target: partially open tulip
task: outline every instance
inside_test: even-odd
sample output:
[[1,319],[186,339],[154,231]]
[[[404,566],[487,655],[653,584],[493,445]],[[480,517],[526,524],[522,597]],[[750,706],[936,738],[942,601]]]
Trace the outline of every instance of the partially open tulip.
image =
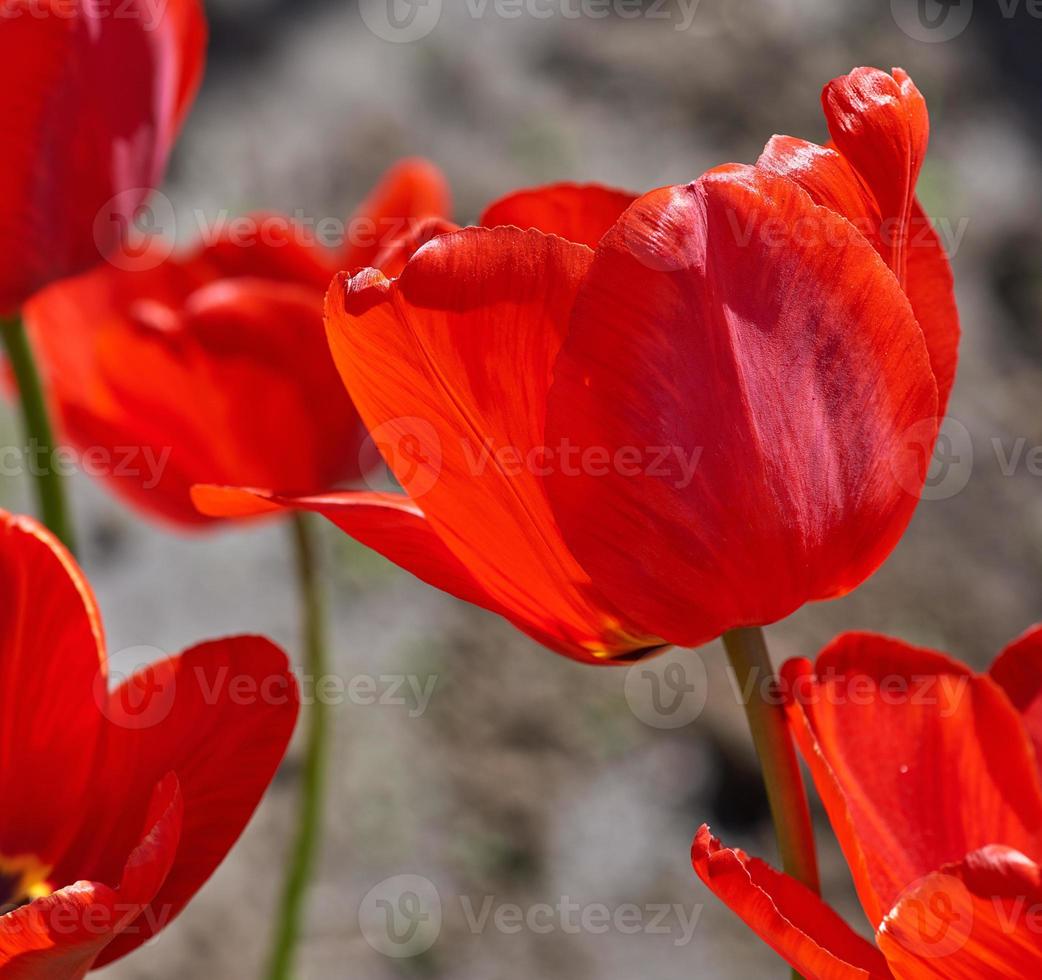
[[252,815],[286,750],[298,710],[298,691],[282,651],[260,637],[237,637],[205,643],[112,686],[100,618],[90,588],[68,553],[33,520],[0,514],[0,776],[0,977],[75,980],[139,947],[175,918],[225,857]]
[[848,862],[862,907],[875,934],[873,943],[858,935],[818,897],[798,883],[739,850],[722,846],[704,826],[693,843],[693,864],[705,883],[801,974],[811,980],[896,977],[905,980],[979,980],[983,978],[1033,978],[1041,975],[1042,853],[1042,627],[1036,627],[1007,648],[983,677],[941,654],[877,635],[852,634],[839,637],[812,663],[802,660],[788,663],[781,674],[789,721]]
[[207,29],[198,0],[168,0],[160,4],[131,0],[117,6],[84,0],[2,0],[0,7],[0,88],[5,94],[2,157],[0,161],[0,314],[14,313],[41,286],[96,265],[122,245],[139,208],[162,179],[171,148],[200,82]]
[[139,271],[105,267],[45,289],[27,305],[26,314],[65,436],[79,452],[82,469],[102,477],[119,495],[146,514],[185,527],[209,522],[191,503],[189,491],[194,483],[211,482],[294,488],[298,492],[316,492],[356,480],[367,462],[363,452],[365,432],[329,356],[322,320],[323,292],[340,262],[369,262],[411,227],[448,206],[444,179],[425,161],[407,161],[392,170],[349,224],[345,249],[333,252],[276,215],[257,215],[247,221],[254,234],[236,238],[231,230],[187,256],[142,262]]
[[609,459],[666,446],[671,465],[634,472],[618,466],[550,474],[546,486],[563,538],[595,585],[642,629],[684,646],[701,644],[733,628],[769,625],[807,602],[845,595],[879,567],[902,536],[919,498],[954,369],[958,330],[947,260],[930,228],[913,224],[915,183],[926,148],[926,105],[906,75],[859,69],[825,87],[825,106],[838,151],[776,139],[756,167],[724,167],[687,186],[654,191],[633,205],[601,242],[576,294],[548,399],[546,434],[552,446],[566,442]]

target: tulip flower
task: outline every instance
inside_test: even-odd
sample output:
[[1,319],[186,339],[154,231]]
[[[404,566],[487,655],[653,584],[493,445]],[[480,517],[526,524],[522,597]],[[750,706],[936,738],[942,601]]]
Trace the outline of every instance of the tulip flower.
[[575,302],[547,410],[549,442],[601,448],[614,458],[627,447],[667,446],[698,462],[690,481],[677,463],[658,472],[553,472],[547,490],[564,538],[596,585],[645,629],[681,646],[699,645],[738,627],[762,626],[782,619],[808,601],[843,596],[878,568],[902,536],[919,499],[941,412],[950,392],[959,332],[947,260],[930,226],[916,222],[915,183],[926,148],[927,120],[924,100],[904,73],[859,69],[828,84],[823,97],[835,151],[776,136],[754,169],[721,168],[688,187],[660,190],[637,202],[601,243]]
[[122,244],[128,228],[152,188],[161,183],[173,144],[200,84],[207,30],[199,0],[170,0],[157,9],[143,0],[128,0],[117,14],[88,0],[4,0],[0,36],[0,78],[4,92],[18,93],[5,104],[3,157],[0,173],[0,313],[14,313],[41,286],[91,268]]
[[[89,0],[1,0],[0,5],[0,84],[7,95],[4,108],[4,149],[0,175],[0,333],[18,389],[27,443],[49,454],[55,442],[33,352],[21,323],[20,308],[42,286],[85,270],[126,249],[137,214],[163,177],[172,146],[196,93],[202,75],[207,29],[199,0],[170,0],[158,6],[142,0],[126,0],[117,11]],[[73,535],[60,474],[49,464],[35,474],[36,493],[43,520],[72,548]]]
[[0,715],[0,794],[5,802],[0,820],[0,977],[74,980],[138,948],[176,917],[227,854],[256,808],[287,748],[298,710],[298,692],[284,654],[266,639],[244,636],[208,642],[148,668],[111,689],[101,621],[90,587],[68,552],[34,520],[0,513],[0,674],[3,705]]
[[368,263],[414,224],[447,207],[444,179],[424,161],[407,161],[392,170],[351,222],[344,251],[328,250],[285,219],[261,214],[248,220],[257,233],[236,241],[231,231],[184,257],[170,257],[133,271],[108,266],[50,287],[27,304],[26,315],[66,437],[82,452],[83,468],[97,473],[123,499],[147,515],[185,528],[213,523],[193,507],[189,491],[194,483],[223,483],[296,488],[300,492],[321,491],[359,478],[365,432],[329,356],[322,320],[322,297],[331,276],[342,263]]
[[892,977],[907,980],[1042,976],[1042,947],[1037,930],[1042,901],[1042,651],[1042,627],[1037,626],[1004,650],[986,675],[977,675],[944,655],[873,634],[848,634],[836,639],[812,664],[804,659],[787,663],[781,675],[789,720],[847,860],[862,907],[875,934],[873,943],[863,938],[807,888],[739,850],[725,847],[703,826],[691,851],[695,868],[706,885],[807,980]]

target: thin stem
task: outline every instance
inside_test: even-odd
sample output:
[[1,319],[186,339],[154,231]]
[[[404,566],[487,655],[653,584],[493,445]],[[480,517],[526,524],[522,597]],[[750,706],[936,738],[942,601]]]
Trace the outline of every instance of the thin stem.
[[[289,860],[267,976],[271,980],[286,980],[293,975],[293,958],[299,939],[306,894],[312,874],[321,834],[327,748],[328,708],[316,697],[307,708],[308,721],[296,840]],[[327,672],[325,646],[325,629],[316,544],[307,515],[295,514],[292,523],[301,604],[305,674],[311,678],[313,686]]]
[[27,450],[33,455],[37,465],[32,467],[40,516],[43,522],[71,552],[75,552],[75,545],[62,476],[55,467],[53,458],[54,438],[45,396],[31,347],[21,317],[0,318],[0,332],[18,387]]
[[762,628],[742,628],[724,634],[723,641],[743,699],[749,726],[760,763],[776,833],[783,870],[816,893],[821,893],[813,830],[807,798],[796,752],[786,722],[784,709],[776,698],[777,684]]

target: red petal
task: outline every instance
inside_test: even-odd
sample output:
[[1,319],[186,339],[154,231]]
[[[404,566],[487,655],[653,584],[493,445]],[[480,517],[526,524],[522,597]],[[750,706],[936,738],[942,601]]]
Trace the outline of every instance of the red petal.
[[[90,786],[92,764],[102,725],[95,696],[105,691],[105,663],[101,622],[90,587],[64,548],[37,522],[0,512],[0,698],[0,797],[3,801],[3,819],[0,823],[0,854],[7,858],[30,857],[46,867],[53,865],[77,828],[74,819]],[[60,774],[60,778],[40,779],[41,770]]]
[[929,121],[925,101],[904,70],[895,68],[892,76],[873,68],[859,68],[827,84],[823,92],[822,100],[831,136],[838,149],[857,170],[875,196],[883,222],[883,240],[891,252],[888,262],[902,284],[906,283],[906,257],[915,190],[929,138]]
[[451,213],[451,194],[444,176],[438,168],[428,161],[417,158],[403,160],[389,170],[382,180],[348,222],[346,243],[339,256],[339,268],[349,270],[377,265],[379,256],[390,246],[404,237],[409,237],[421,223],[430,218],[447,218]]
[[[906,233],[905,290],[924,335],[939,393],[939,416],[944,414],[955,376],[960,329],[949,262],[936,232],[918,202],[913,199]],[[757,164],[758,169],[794,180],[809,193],[814,201],[844,216],[865,236],[888,262],[894,259],[892,244],[893,228],[888,229],[884,241],[880,205],[852,164],[836,150],[790,137],[775,136],[767,145]]]
[[990,668],[990,675],[1003,689],[1021,715],[1022,720],[1033,744],[1037,761],[1042,760],[1042,625],[1035,625],[1003,650]]
[[120,933],[133,935],[137,928],[136,919],[156,896],[171,868],[180,836],[183,806],[176,777],[169,775],[156,786],[150,799],[144,833],[126,861],[117,890],[99,882],[82,881],[0,916],[0,979],[5,980],[80,980],[95,964],[99,955]]
[[200,250],[186,261],[185,265],[203,274],[207,281],[223,278],[251,277],[303,284],[324,292],[338,264],[335,253],[318,240],[313,231],[288,217],[274,213],[258,212],[243,218],[243,234],[237,235],[231,226],[215,241]]
[[515,192],[491,204],[482,215],[479,224],[486,227],[513,226],[522,229],[534,228],[548,234],[554,234],[573,242],[595,248],[602,238],[638,196],[632,193],[594,184],[584,185],[563,183]]
[[907,890],[889,913],[878,931],[877,941],[896,977],[906,980],[980,980],[984,978],[1032,978],[1042,975],[1042,946],[1039,942],[1038,919],[1042,903],[1039,865],[1009,847],[991,846],[968,855],[963,861],[927,875]]
[[704,825],[696,836],[692,850],[693,866],[703,882],[762,939],[808,980],[852,980],[856,978],[884,978],[890,976],[886,963],[876,948],[859,936],[815,894],[795,880],[774,870],[760,860],[749,858],[742,850],[725,848]]
[[502,614],[504,610],[481,587],[466,568],[445,546],[426,520],[421,509],[401,494],[346,492],[294,498],[259,489],[199,486],[192,490],[193,500],[202,512],[211,516],[252,516],[288,508],[319,513],[349,535],[424,581],[461,599]]
[[114,691],[108,704],[109,740],[99,762],[90,807],[82,818],[83,832],[54,873],[59,880],[81,877],[107,881],[114,877],[148,800],[148,788],[170,770],[177,774],[184,801],[184,825],[176,858],[165,881],[141,916],[100,955],[99,966],[139,946],[173,919],[219,865],[242,832],[268,786],[286,750],[296,720],[299,697],[284,653],[262,637],[239,637],[205,643],[146,670]]
[[926,215],[918,201],[914,201],[908,241],[906,272],[906,292],[924,335],[939,390],[939,415],[944,416],[955,379],[961,330],[955,299],[953,274],[946,252],[930,218]]
[[410,259],[421,247],[440,235],[447,234],[460,230],[460,226],[448,220],[435,217],[413,224],[402,237],[391,243],[375,258],[374,267],[378,269],[388,278],[397,278],[401,273]]
[[559,537],[538,471],[544,465],[543,422],[547,388],[577,287],[591,259],[589,249],[532,231],[469,229],[436,239],[417,252],[396,282],[372,272],[336,281],[327,298],[327,327],[333,354],[346,385],[378,448],[408,494],[421,506],[431,528],[498,606],[510,610],[512,621],[539,638],[553,636],[555,649],[581,659],[603,660],[648,644],[631,636],[615,614],[600,603],[587,578]]
[[30,304],[29,316],[70,441],[84,453],[84,468],[93,467],[117,493],[148,514],[183,526],[202,522],[190,500],[189,487],[200,482],[269,486],[312,492],[358,476],[364,432],[331,360],[321,318],[321,294],[303,285],[259,279],[221,280],[196,288],[196,274],[174,263],[146,275],[104,269],[48,289]]
[[8,0],[0,38],[0,90],[19,94],[6,108],[4,123],[4,161],[0,181],[0,312],[11,312],[47,282],[87,269],[118,248],[129,221],[163,174],[168,154],[201,69],[205,30],[197,0],[179,0],[159,11],[135,0],[124,17],[108,16],[87,2]]
[[895,279],[877,255],[844,219],[814,204],[795,184],[749,167],[710,173],[692,185],[654,191],[635,204],[603,241],[578,297],[550,396],[547,443],[599,450],[614,460],[636,452],[638,465],[608,467],[608,472],[552,473],[548,486],[565,539],[599,588],[650,632],[685,647],[708,641],[731,627],[774,622],[810,600],[838,596],[854,588],[878,567],[901,537],[915,507],[935,432],[936,388],[921,332]]
[[1042,798],[1030,746],[1015,712],[994,682],[937,653],[871,634],[847,634],[834,641],[819,657],[814,668],[806,661],[789,662],[782,671],[786,690],[791,691],[790,717],[794,735],[808,764],[853,873],[861,902],[875,926],[909,883],[996,840],[1030,853],[1042,853]]

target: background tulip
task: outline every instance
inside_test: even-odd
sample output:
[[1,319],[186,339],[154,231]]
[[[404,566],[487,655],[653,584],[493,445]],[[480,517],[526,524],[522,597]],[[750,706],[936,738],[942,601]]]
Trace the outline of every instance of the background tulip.
[[162,179],[173,144],[197,90],[202,74],[207,28],[198,0],[170,0],[158,5],[136,0],[123,4],[120,17],[89,0],[4,0],[0,33],[0,90],[19,94],[4,107],[4,151],[0,166],[0,314],[14,313],[41,286],[92,267],[123,245],[139,208]]
[[318,491],[358,479],[369,459],[362,455],[365,433],[332,364],[322,323],[322,293],[337,268],[368,262],[413,224],[449,206],[443,178],[425,161],[406,161],[393,169],[349,223],[344,249],[329,250],[284,219],[278,221],[279,238],[259,233],[274,216],[255,215],[251,220],[259,234],[240,244],[227,234],[184,257],[161,258],[167,246],[155,243],[156,261],[144,260],[140,271],[107,267],[51,287],[28,304],[26,315],[66,437],[83,452],[100,448],[115,457],[121,447],[137,447],[139,463],[129,473],[113,467],[105,474],[108,485],[143,513],[183,527],[211,523],[191,503],[189,489],[195,483],[224,483]]
[[1042,628],[1036,627],[1002,652],[987,676],[979,676],[944,655],[872,634],[849,634],[836,639],[815,661],[791,661],[782,672],[790,722],[850,867],[861,903],[875,933],[875,945],[857,935],[844,921],[802,886],[737,850],[724,847],[703,826],[692,850],[695,868],[706,884],[799,972],[810,979],[832,977],[966,978],[1037,975],[1042,963],[1032,919],[1025,913],[1042,899],[1042,785],[1033,742],[1038,736],[1042,679]]
[[0,976],[72,980],[139,947],[175,918],[225,857],[250,818],[287,748],[298,711],[298,691],[283,652],[261,637],[239,637],[209,642],[152,666],[111,690],[101,620],[89,585],[66,550],[35,521],[0,513],[0,587],[5,599],[0,614],[0,689],[5,700],[0,715],[0,792],[5,802],[0,834]]

